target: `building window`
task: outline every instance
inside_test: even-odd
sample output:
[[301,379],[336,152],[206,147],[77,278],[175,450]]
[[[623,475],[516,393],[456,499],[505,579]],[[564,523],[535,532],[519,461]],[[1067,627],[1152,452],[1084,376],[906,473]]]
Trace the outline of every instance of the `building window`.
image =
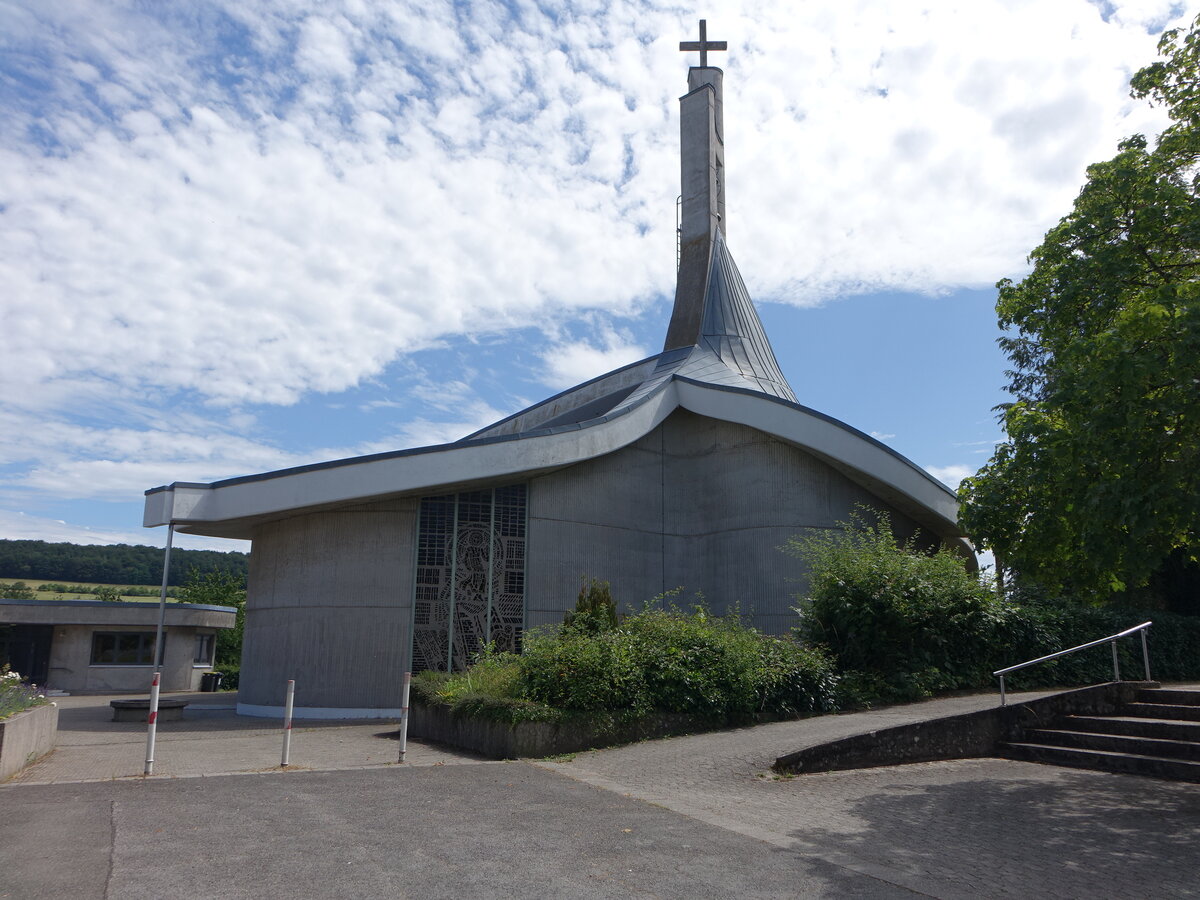
[[93,636],[91,665],[113,665],[152,666],[156,632],[95,632]]
[[215,634],[197,634],[195,637],[195,647],[193,664],[196,666],[211,666],[214,660],[215,638]]
[[525,616],[525,565],[527,510],[526,486],[522,484],[422,499],[419,516],[413,622],[413,670],[463,670],[485,646],[490,644],[500,651],[519,651]]

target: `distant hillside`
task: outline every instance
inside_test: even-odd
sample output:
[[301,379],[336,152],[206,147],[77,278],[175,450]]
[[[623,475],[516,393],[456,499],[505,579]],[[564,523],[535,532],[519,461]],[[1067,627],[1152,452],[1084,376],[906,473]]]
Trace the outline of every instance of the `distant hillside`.
[[[27,540],[0,540],[0,575],[9,579],[104,583],[127,585],[160,585],[162,577],[163,548],[137,545],[84,545]],[[181,585],[192,566],[203,572],[217,571],[246,576],[250,555],[236,552],[172,549],[169,585]]]

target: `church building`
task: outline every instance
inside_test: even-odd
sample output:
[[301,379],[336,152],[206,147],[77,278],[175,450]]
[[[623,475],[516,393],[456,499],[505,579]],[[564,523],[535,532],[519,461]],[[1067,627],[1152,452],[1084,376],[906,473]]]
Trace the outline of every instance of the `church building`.
[[872,437],[801,404],[785,379],[726,242],[722,69],[707,65],[707,53],[726,44],[707,40],[702,21],[700,41],[683,42],[680,49],[701,52],[680,102],[682,199],[676,295],[662,352],[573,387],[456,442],[321,463],[205,484],[176,483],[146,492],[145,526],[170,525],[180,532],[252,540],[239,711],[251,715],[280,715],[287,679],[295,679],[297,717],[391,717],[399,715],[402,672],[464,667],[486,643],[517,650],[524,630],[563,621],[585,576],[608,581],[618,602],[630,609],[674,588],[701,593],[716,612],[736,605],[760,630],[782,633],[794,624],[794,595],[802,588],[803,564],[777,549],[792,536],[834,527],[861,504],[889,512],[896,533],[926,546],[950,545],[975,562],[958,526],[956,495],[913,463]]

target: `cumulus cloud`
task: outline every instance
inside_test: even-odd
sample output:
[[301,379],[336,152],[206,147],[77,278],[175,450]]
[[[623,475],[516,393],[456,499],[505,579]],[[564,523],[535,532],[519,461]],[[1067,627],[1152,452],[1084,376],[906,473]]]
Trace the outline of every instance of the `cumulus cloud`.
[[555,389],[564,389],[591,379],[620,367],[647,357],[651,354],[646,348],[612,331],[607,331],[601,337],[599,346],[588,340],[579,340],[556,343],[542,352],[541,357],[544,368],[540,377],[543,383]]
[[976,467],[959,464],[952,464],[945,466],[925,466],[926,471],[948,486],[957,490],[962,480],[976,473]]
[[[461,338],[537,329],[556,338],[530,355],[544,383],[563,388],[648,353],[618,325],[669,296],[674,276],[674,198],[678,191],[677,106],[688,61],[675,47],[696,30],[692,15],[657,0],[521,5],[218,0],[203,5],[58,2],[0,9],[0,214],[0,327],[6,343],[2,408],[18,433],[34,434],[24,450],[0,442],[7,489],[110,497],[169,480],[204,480],[359,452],[381,444],[320,436],[301,449],[273,441],[259,412],[372,383],[417,352]],[[1127,77],[1154,57],[1155,31],[1183,21],[1179,8],[1161,0],[955,3],[935,0],[918,11],[877,0],[797,5],[777,0],[732,0],[710,24],[714,38],[727,39],[725,112],[730,242],[755,298],[803,305],[877,288],[938,292],[1021,272],[1025,254],[1070,203],[1088,162],[1111,155],[1119,136],[1157,128],[1162,115],[1127,97]],[[388,431],[389,438],[427,442],[458,437],[506,412],[469,390],[450,406],[433,404]],[[591,317],[617,324],[582,337],[571,325]],[[378,411],[397,399],[372,397]]]
[[[95,528],[80,524],[28,514],[17,511],[0,510],[0,538],[15,540],[37,540],[92,545],[107,545],[122,544],[150,546],[165,546],[166,529],[148,530],[131,530]],[[250,542],[183,534],[179,533],[173,540],[173,546],[185,549],[217,550],[223,552],[250,552]]]
[[[219,403],[291,403],[311,391],[341,391],[442,336],[521,326],[590,309],[629,313],[671,284],[671,199],[677,191],[675,105],[684,63],[673,46],[695,26],[672,11],[617,2],[514,14],[489,4],[428,9],[425,5],[291,4],[293,12],[240,2],[210,5],[198,26],[166,6],[106,9],[63,2],[9,14],[17,69],[45,72],[44,86],[4,103],[10,122],[0,141],[0,271],[9,290],[5,324],[14,386],[32,402],[53,402],[52,384],[86,373],[103,372],[118,390],[180,389]],[[934,3],[923,16],[861,0],[837,5],[733,4],[719,24],[735,49],[726,56],[730,235],[758,297],[808,303],[841,292],[881,287],[927,290],[988,282],[1017,268],[1039,232],[1066,207],[1087,162],[1111,152],[1116,137],[1149,123],[1151,115],[1124,97],[1124,80],[1153,53],[1145,25],[1166,15],[1163,4],[1118,5],[1107,23],[1090,4]]]

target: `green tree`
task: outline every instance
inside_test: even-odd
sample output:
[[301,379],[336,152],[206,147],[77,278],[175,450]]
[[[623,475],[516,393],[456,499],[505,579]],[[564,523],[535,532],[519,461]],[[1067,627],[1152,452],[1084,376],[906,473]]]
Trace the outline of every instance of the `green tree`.
[[36,599],[36,592],[23,581],[18,581],[10,584],[0,584],[0,598],[15,600],[31,600]]
[[240,666],[245,617],[246,579],[242,574],[217,570],[202,571],[192,566],[188,571],[185,582],[178,592],[178,600],[185,603],[234,607],[237,611],[234,628],[218,631],[215,654],[215,665],[219,668]]
[[1198,18],[1187,33],[1165,32],[1158,47],[1164,59],[1140,71],[1132,80],[1132,95],[1163,106],[1172,121],[1152,146],[1140,134],[1124,140],[1113,159],[1092,165],[1071,213],[1061,220],[1030,255],[1033,271],[1020,282],[1000,281],[997,311],[1005,335],[1000,341],[1012,364],[1008,389],[1015,399],[1000,408],[1007,437],[986,466],[961,486],[962,522],[979,544],[992,548],[1020,576],[1048,588],[1094,599],[1143,585],[1178,561],[1193,564],[1200,545],[1200,176],[1200,22]]

